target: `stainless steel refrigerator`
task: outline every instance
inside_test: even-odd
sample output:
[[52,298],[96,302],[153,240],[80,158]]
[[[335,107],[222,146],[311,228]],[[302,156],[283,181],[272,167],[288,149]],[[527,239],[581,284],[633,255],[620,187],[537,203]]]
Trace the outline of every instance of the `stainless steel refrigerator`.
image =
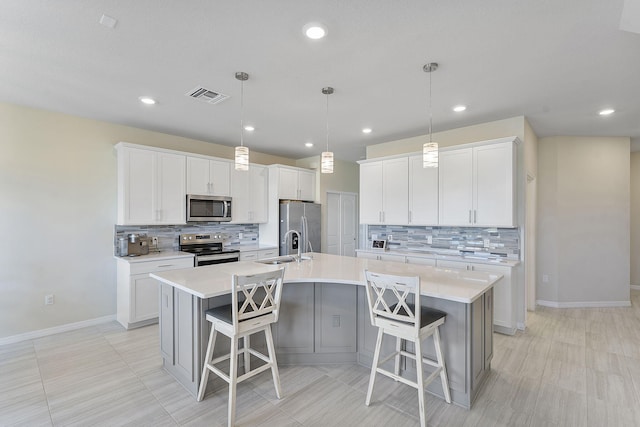
[[[279,225],[280,247],[280,255],[292,254],[296,254],[298,250],[298,245],[302,245],[302,252],[321,252],[321,205],[314,203],[295,201],[281,201],[280,206],[280,220]],[[285,234],[290,230],[297,230],[302,236],[299,242],[293,233],[287,243],[286,247],[284,241]]]

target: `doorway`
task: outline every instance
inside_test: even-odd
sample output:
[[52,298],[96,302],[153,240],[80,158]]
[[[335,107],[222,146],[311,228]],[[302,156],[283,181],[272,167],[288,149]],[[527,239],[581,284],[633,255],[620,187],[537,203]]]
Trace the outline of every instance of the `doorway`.
[[327,192],[327,253],[355,257],[355,252],[358,239],[358,215],[357,194],[344,192]]

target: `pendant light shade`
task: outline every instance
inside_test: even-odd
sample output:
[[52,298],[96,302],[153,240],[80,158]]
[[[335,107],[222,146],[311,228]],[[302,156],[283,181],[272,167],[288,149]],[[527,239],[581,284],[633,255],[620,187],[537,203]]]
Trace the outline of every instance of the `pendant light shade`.
[[333,173],[334,167],[334,157],[333,152],[329,151],[329,95],[334,94],[334,89],[331,87],[326,87],[322,89],[322,93],[326,95],[327,100],[326,109],[326,151],[321,153],[321,173]]
[[248,80],[249,76],[246,72],[235,72],[235,78],[241,82],[241,103],[240,126],[240,146],[235,146],[235,170],[242,171],[248,171],[249,167],[249,149],[243,145],[244,128],[243,124],[244,102],[244,81]]
[[439,160],[438,153],[438,143],[432,141],[432,94],[431,81],[432,83],[431,73],[438,69],[438,63],[428,63],[423,66],[423,71],[429,73],[429,141],[423,144],[423,168],[437,168]]

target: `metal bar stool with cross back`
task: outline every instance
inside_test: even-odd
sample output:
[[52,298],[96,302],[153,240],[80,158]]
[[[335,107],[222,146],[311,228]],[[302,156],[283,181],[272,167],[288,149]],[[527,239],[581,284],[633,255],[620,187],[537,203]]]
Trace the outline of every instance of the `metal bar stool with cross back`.
[[[212,372],[226,381],[229,385],[228,427],[235,424],[236,402],[236,384],[271,368],[277,399],[281,397],[281,388],[271,328],[271,324],[278,320],[284,273],[284,268],[275,271],[245,276],[233,275],[232,284],[232,303],[206,310],[206,319],[212,324],[197,400],[201,401],[205,394],[209,373]],[[229,353],[214,358],[214,350],[217,333],[221,333],[231,338],[231,347]],[[250,347],[249,336],[262,331],[265,332],[268,356]],[[250,370],[250,358],[251,354],[266,363]],[[245,369],[243,375],[238,375],[238,358],[240,354],[244,356]],[[215,365],[227,360],[230,361],[228,375]],[[239,338],[243,338],[243,348],[238,350]]]
[[[411,386],[418,390],[420,425],[426,427],[426,420],[424,390],[434,380],[440,376],[444,396],[447,403],[451,403],[450,393],[445,364],[440,341],[439,326],[445,323],[446,313],[420,305],[420,278],[380,274],[365,270],[367,298],[372,326],[378,327],[378,333],[365,405],[369,406],[373,391],[376,374],[379,373]],[[415,382],[400,375],[400,356],[408,357],[416,361],[417,378]],[[394,352],[381,358],[381,348],[384,333],[397,338]],[[422,341],[433,335],[436,361],[422,356]],[[415,354],[402,349],[402,340],[413,342],[415,346]],[[394,358],[394,372],[382,368],[383,364]],[[424,379],[423,364],[436,368]]]

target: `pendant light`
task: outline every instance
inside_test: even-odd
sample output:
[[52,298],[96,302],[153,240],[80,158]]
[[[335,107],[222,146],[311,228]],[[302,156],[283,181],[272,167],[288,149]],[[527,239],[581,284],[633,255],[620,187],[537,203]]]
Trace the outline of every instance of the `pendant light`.
[[240,146],[235,146],[235,170],[242,171],[247,171],[249,168],[249,149],[243,145],[244,128],[243,124],[244,96],[244,83],[249,77],[248,73],[242,72],[235,72],[235,78],[241,82],[241,98],[240,131]]
[[331,87],[322,88],[322,93],[326,95],[327,99],[326,110],[326,151],[321,153],[321,173],[333,173],[334,161],[334,157],[333,152],[329,152],[329,95],[334,94],[334,89]]
[[432,141],[432,88],[431,81],[432,83],[431,73],[438,69],[438,63],[428,63],[423,66],[423,71],[429,73],[429,141],[423,144],[423,168],[438,168],[438,143]]

